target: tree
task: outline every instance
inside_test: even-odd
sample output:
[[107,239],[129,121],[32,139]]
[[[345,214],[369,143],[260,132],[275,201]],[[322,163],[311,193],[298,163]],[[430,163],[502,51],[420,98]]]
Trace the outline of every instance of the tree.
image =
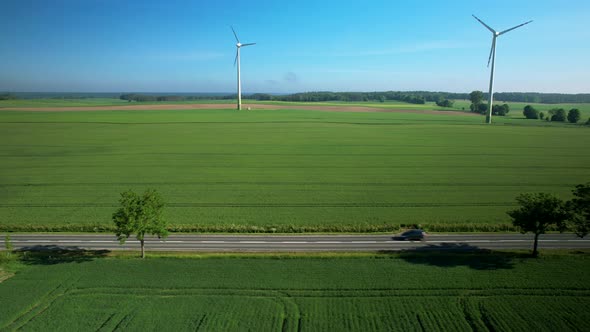
[[562,233],[566,228],[566,221],[570,216],[565,203],[560,199],[550,194],[544,193],[539,193],[533,194],[528,193],[519,195],[516,199],[521,208],[506,212],[512,219],[513,225],[519,228],[523,234],[531,231],[534,235],[533,256],[538,256],[538,239],[540,235],[545,233],[549,227],[554,226]]
[[540,116],[539,111],[534,108],[530,105],[528,105],[524,107],[523,114],[524,115],[526,119],[539,119]]
[[545,114],[543,112],[539,112],[539,119],[543,120],[545,116]]
[[[482,105],[483,97],[484,97],[483,92],[479,91],[475,90],[477,91],[472,91],[469,95],[472,104],[470,106],[471,111],[481,113],[481,109],[480,105]],[[487,106],[486,109],[487,111]]]
[[577,185],[573,192],[575,198],[567,202],[571,212],[571,216],[570,221],[572,221],[574,233],[580,237],[584,237],[590,233],[590,181],[589,183]]
[[477,112],[484,115],[487,113],[488,109],[488,105],[483,103],[477,105]]
[[492,112],[493,115],[505,116],[509,111],[509,106],[508,104],[505,104],[501,105],[493,105]]
[[553,109],[549,110],[549,113],[551,121],[564,122],[566,119],[566,114],[564,109],[560,108],[558,109]]
[[567,116],[567,120],[571,123],[576,123],[580,120],[581,116],[581,114],[579,110],[577,109],[572,109],[568,112]]
[[442,107],[452,107],[454,102],[452,100],[440,98],[437,102],[436,100],[436,105]]
[[146,234],[157,235],[159,239],[168,235],[166,227],[166,223],[162,217],[162,212],[164,205],[162,198],[154,189],[149,189],[141,196],[131,190],[122,192],[119,202],[121,206],[113,215],[112,218],[116,226],[116,235],[121,244],[125,243],[126,239],[135,234],[141,245],[141,257],[145,259],[144,242]]
[[482,103],[483,99],[484,96],[482,91],[479,91],[475,90],[477,91],[472,91],[469,95],[470,99],[472,104],[478,105]]

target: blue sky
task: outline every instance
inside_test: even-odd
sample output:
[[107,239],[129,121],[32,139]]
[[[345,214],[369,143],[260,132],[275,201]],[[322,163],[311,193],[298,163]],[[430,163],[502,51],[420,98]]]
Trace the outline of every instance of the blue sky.
[[45,0],[3,0],[0,13],[0,91],[95,92],[234,92],[236,84],[235,41],[229,26],[233,25],[243,43],[256,41],[257,45],[242,49],[242,79],[244,92],[360,91],[417,90],[464,92],[475,90],[487,91],[490,70],[486,67],[492,34],[470,16],[475,14],[497,30],[503,30],[528,20],[535,22],[498,37],[495,90],[576,93],[590,93],[590,1],[424,1],[328,1],[257,1],[195,0],[191,1]]

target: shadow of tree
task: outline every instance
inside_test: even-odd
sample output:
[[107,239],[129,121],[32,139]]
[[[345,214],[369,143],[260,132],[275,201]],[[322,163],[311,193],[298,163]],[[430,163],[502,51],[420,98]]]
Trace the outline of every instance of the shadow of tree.
[[388,254],[395,254],[400,258],[410,263],[444,267],[466,266],[472,269],[481,270],[512,269],[516,260],[520,260],[530,258],[530,254],[510,252],[503,252],[484,249],[464,243],[443,243],[439,245],[430,245],[399,251],[382,251],[379,253]]
[[40,245],[35,245],[21,248],[14,251],[20,254],[19,256],[22,263],[29,265],[52,265],[62,263],[67,263],[72,262],[79,263],[91,261],[95,259],[107,256],[110,251],[108,250],[89,250],[73,246]]

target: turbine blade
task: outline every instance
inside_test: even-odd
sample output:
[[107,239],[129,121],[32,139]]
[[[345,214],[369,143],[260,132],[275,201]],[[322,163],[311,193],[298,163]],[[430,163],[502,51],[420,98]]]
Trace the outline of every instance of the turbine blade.
[[234,61],[234,68],[236,65],[238,56],[238,52],[236,50],[236,55]]
[[496,38],[494,36],[492,43],[488,60],[487,67],[489,67],[495,47],[496,42]]
[[240,43],[240,42],[236,33],[234,29],[233,30],[233,26],[230,26],[230,29],[231,27],[233,33],[235,37],[237,42]]
[[473,17],[477,20],[489,30],[493,33],[494,33],[495,35],[496,31],[486,24],[481,20],[479,18],[472,14]]
[[520,27],[528,24],[534,21],[531,20],[527,22],[526,22],[511,28],[503,31],[498,34],[499,35],[501,35],[508,32]]
[[250,45],[254,45],[257,43],[245,43],[247,44],[242,44],[241,47],[250,46]]

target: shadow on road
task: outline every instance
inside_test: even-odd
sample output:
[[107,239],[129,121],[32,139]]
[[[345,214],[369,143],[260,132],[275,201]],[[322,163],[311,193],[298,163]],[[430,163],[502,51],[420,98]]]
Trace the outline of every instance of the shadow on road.
[[396,255],[400,258],[410,263],[444,267],[450,267],[465,266],[472,269],[481,270],[512,269],[516,261],[531,257],[530,254],[509,252],[503,252],[484,249],[464,243],[443,243],[439,245],[429,245],[421,247],[399,251],[382,251],[379,253]]
[[20,253],[20,261],[25,264],[30,265],[49,265],[72,262],[79,263],[91,261],[98,258],[105,257],[111,251],[107,250],[88,250],[73,246],[40,245],[35,245],[21,248],[14,251]]

